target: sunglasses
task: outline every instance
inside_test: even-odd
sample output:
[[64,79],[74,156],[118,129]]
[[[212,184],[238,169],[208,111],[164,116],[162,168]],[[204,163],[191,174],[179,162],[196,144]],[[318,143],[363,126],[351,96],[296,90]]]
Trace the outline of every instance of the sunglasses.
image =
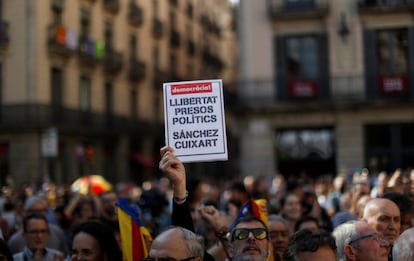
[[256,228],[252,229],[242,228],[237,228],[233,230],[232,234],[232,238],[235,239],[240,240],[244,240],[249,237],[249,234],[252,233],[255,238],[259,240],[268,239],[268,234],[267,229],[263,228]]
[[196,258],[196,257],[192,256],[194,257],[189,257],[184,259],[178,260],[177,260],[173,258],[168,257],[160,258],[154,258],[150,256],[146,257],[140,260],[143,261],[190,261]]

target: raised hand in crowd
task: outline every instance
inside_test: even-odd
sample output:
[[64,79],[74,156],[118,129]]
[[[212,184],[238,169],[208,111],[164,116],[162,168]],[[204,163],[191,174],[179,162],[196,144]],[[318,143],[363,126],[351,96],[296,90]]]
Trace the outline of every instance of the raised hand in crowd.
[[174,201],[179,204],[184,202],[187,196],[186,181],[186,173],[185,168],[182,162],[175,156],[173,148],[169,146],[166,146],[160,149],[161,159],[159,163],[159,167],[161,171],[165,174],[170,181],[173,187],[174,193]]

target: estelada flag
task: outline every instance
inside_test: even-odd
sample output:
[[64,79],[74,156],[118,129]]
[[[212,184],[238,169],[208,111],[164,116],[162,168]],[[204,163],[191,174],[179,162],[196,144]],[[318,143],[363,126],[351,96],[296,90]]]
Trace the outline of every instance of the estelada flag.
[[268,217],[267,210],[266,206],[267,202],[265,199],[259,199],[255,200],[251,199],[242,207],[237,216],[232,223],[229,229],[232,230],[234,226],[240,218],[244,217],[253,216],[261,220],[265,223],[266,227],[268,227]]
[[[232,223],[229,229],[231,231],[240,218],[251,216],[253,216],[263,221],[267,228],[268,230],[268,219],[267,200],[265,199],[255,199],[257,200],[250,199],[241,209],[238,214],[234,221]],[[269,255],[267,259],[267,261],[274,261],[273,252],[273,248],[271,244],[271,242],[269,242],[269,248],[271,253]]]
[[120,230],[121,237],[121,241],[123,256],[123,261],[139,261],[147,256],[148,256],[149,248],[152,241],[152,238],[149,231],[145,228],[142,222],[139,217],[139,212],[137,206],[129,204],[127,198],[120,198],[116,204]]

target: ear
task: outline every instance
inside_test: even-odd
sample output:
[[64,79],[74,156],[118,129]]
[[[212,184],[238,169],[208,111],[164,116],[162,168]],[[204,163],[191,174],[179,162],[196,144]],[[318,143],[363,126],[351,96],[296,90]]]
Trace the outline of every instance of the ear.
[[357,260],[356,252],[354,248],[350,245],[345,245],[344,248],[344,253],[347,258],[347,259],[352,260]]

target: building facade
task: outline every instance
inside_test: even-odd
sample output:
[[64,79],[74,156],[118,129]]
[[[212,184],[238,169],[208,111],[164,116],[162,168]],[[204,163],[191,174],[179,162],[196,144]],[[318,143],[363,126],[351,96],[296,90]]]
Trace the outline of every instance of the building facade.
[[412,15],[414,0],[263,0],[251,1],[241,0],[238,14],[239,64],[238,106],[234,108],[239,111],[238,123],[240,146],[240,168],[243,175],[270,175],[279,172],[287,176],[307,173],[316,176],[327,174],[333,175],[366,167],[371,171],[392,171],[398,168],[409,168],[414,166],[414,140],[412,134],[414,130],[414,26]]
[[0,181],[3,185],[8,177],[16,183],[49,180],[67,184],[83,174],[101,174],[113,182],[122,181],[141,181],[157,173],[159,148],[164,145],[162,83],[173,81],[222,78],[225,85],[229,85],[234,78],[234,62],[227,52],[235,42],[232,24],[232,5],[226,0],[202,1],[198,0],[1,0],[0,5],[0,102]]

